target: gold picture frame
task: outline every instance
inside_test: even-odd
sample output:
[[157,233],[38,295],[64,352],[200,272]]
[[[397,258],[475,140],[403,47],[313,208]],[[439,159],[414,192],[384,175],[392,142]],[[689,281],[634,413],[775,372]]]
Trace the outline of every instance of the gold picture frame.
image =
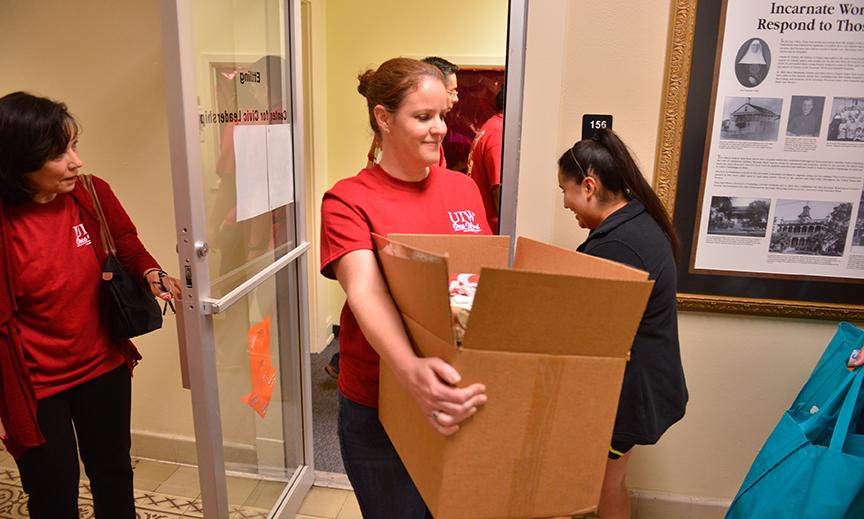
[[[704,6],[722,21],[725,8],[725,0],[672,0],[668,41],[655,168],[654,188],[675,222],[684,243],[683,229],[692,229],[695,221],[683,222],[676,218],[676,204],[684,197],[698,198],[700,191],[693,192],[692,185],[686,192],[682,190],[679,174],[683,152],[689,147],[703,158],[705,151],[705,139],[688,138],[693,131],[705,133],[705,127],[685,128],[689,113],[688,96],[694,77],[712,92],[714,77],[706,66],[715,71],[722,36],[719,23],[710,24],[697,16],[697,4]],[[782,280],[749,276],[736,276],[732,273],[716,276],[703,285],[721,283],[722,289],[693,290],[688,284],[689,278],[698,278],[687,270],[688,262],[681,261],[678,299],[679,309],[689,311],[717,312],[801,318],[858,321],[864,320],[864,309],[862,305],[831,302],[831,293],[853,290],[864,293],[862,285],[808,280],[804,281]],[[790,289],[778,290],[784,284],[796,283],[794,292],[813,295],[804,298],[788,297]],[[694,75],[694,51],[702,61],[698,75]],[[704,108],[705,100],[699,99],[700,108]],[[704,24],[697,29],[697,18]],[[705,84],[705,77],[710,75],[709,84]],[[748,297],[756,293],[760,297]]]

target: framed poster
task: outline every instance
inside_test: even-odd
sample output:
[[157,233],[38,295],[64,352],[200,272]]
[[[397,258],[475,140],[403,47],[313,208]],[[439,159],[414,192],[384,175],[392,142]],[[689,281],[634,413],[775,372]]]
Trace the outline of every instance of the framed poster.
[[672,216],[683,245],[679,265],[679,302],[681,309],[847,320],[864,320],[864,100],[864,45],[860,44],[864,10],[849,3],[801,1],[791,4],[759,0],[674,0],[665,79],[655,188]]

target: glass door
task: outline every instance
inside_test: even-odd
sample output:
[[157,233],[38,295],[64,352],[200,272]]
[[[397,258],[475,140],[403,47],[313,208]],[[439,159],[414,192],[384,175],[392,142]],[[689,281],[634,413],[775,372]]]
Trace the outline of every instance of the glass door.
[[[313,481],[308,352],[306,261],[309,244],[306,240],[300,60],[300,0],[162,0],[162,13],[166,92],[181,280],[185,284],[183,300],[177,307],[184,385],[191,391],[204,517],[217,519],[233,517],[292,517]],[[243,504],[233,498],[244,494]]]

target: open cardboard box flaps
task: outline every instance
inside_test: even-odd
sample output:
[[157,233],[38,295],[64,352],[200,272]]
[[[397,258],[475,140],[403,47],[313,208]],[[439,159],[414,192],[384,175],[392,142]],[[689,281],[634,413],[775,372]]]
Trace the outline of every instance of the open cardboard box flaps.
[[[419,355],[443,358],[460,372],[464,386],[479,381],[487,386],[488,401],[453,437],[443,437],[430,427],[413,399],[403,390],[385,364],[381,365],[379,413],[383,424],[435,519],[529,518],[588,512],[596,508],[626,360],[652,286],[644,271],[519,237],[512,268],[508,268],[509,236],[394,235],[375,238],[379,261],[413,346]],[[453,335],[447,286],[449,273],[481,273],[463,345],[457,349]]]

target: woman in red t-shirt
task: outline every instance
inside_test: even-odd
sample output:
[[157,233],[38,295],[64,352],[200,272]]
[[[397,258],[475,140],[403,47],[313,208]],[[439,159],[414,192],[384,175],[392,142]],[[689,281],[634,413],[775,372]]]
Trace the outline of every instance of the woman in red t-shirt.
[[[0,278],[0,399],[0,435],[18,465],[23,489],[29,494],[29,514],[34,519],[78,518],[79,452],[89,479],[97,519],[135,519],[130,443],[131,369],[140,357],[130,341],[113,341],[101,320],[99,298],[104,250],[101,245],[100,228],[91,197],[77,179],[82,164],[77,151],[78,126],[64,104],[18,92],[0,98],[0,258],[4,270]],[[117,256],[126,271],[148,283],[155,296],[167,300],[180,295],[179,282],[165,274],[139,241],[135,227],[105,181],[94,177],[93,182],[117,248]]]
[[322,206],[321,265],[323,275],[339,281],[348,298],[341,314],[339,387],[340,391],[339,436],[344,465],[365,519],[423,518],[428,512],[380,423],[377,415],[379,360],[387,364],[438,432],[447,435],[457,432],[462,421],[473,415],[486,400],[485,388],[481,383],[459,388],[460,376],[454,368],[439,358],[420,358],[415,355],[376,261],[371,233],[490,234],[483,203],[474,181],[465,176],[438,166],[440,144],[447,130],[443,117],[449,105],[442,73],[433,66],[413,59],[397,58],[385,62],[377,69],[360,75],[358,91],[367,99],[370,125],[383,146],[379,162],[338,183],[325,194]]

